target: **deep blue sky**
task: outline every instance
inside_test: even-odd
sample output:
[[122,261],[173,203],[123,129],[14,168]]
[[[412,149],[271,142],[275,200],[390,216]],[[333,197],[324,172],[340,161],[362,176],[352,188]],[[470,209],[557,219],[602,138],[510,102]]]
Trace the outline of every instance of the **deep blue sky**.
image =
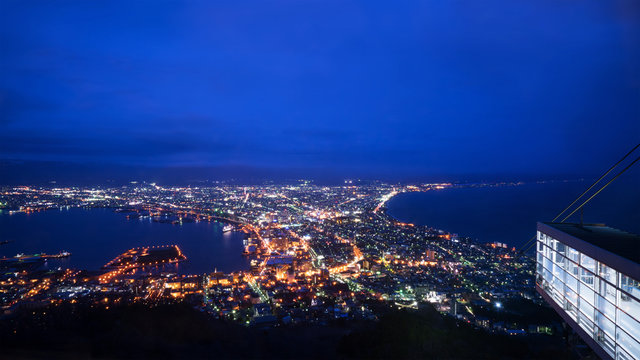
[[247,167],[297,169],[353,174],[565,174],[598,173],[640,140],[640,9],[638,1],[497,0],[475,1],[266,1],[22,1],[0,1],[0,160],[47,161],[132,166]]

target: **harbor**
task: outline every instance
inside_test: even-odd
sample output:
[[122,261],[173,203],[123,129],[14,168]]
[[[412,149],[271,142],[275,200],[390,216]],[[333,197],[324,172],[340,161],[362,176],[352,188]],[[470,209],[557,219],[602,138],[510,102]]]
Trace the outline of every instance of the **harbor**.
[[44,263],[48,259],[60,259],[70,257],[71,253],[66,251],[62,251],[56,254],[51,254],[41,253],[37,254],[27,255],[20,253],[13,257],[6,257],[0,258],[0,270],[23,270],[28,269],[30,270],[38,267]]
[[[208,220],[185,223],[181,226],[152,221],[148,218],[127,220],[128,213],[107,208],[82,209],[72,208],[59,210],[53,209],[28,215],[23,213],[0,216],[0,226],[3,232],[4,240],[12,239],[13,241],[0,247],[0,257],[12,257],[19,253],[30,254],[55,254],[64,249],[74,254],[69,258],[53,259],[41,264],[51,268],[60,267],[93,270],[98,271],[109,261],[121,254],[124,250],[136,247],[146,247],[170,244],[178,245],[183,253],[188,257],[188,261],[181,262],[175,271],[182,274],[193,273],[204,273],[216,269],[227,272],[248,269],[250,261],[241,255],[244,248],[242,242],[247,235],[243,232],[234,230],[223,233],[225,224],[218,220]],[[38,231],[42,228],[51,228],[50,236],[42,237]],[[73,227],[66,226],[73,222]]]

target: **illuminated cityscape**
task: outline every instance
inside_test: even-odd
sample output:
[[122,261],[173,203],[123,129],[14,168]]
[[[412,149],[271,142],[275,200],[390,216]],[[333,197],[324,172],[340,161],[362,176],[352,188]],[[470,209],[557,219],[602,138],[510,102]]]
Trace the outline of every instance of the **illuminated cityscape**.
[[[277,186],[230,186],[183,188],[166,188],[153,184],[137,184],[121,188],[58,188],[24,187],[4,189],[2,199],[9,213],[51,211],[64,207],[110,207],[130,221],[150,220],[178,224],[185,222],[216,221],[224,222],[245,233],[244,255],[251,259],[251,271],[226,274],[218,273],[200,274],[185,279],[165,275],[160,265],[186,259],[177,246],[160,249],[131,249],[104,265],[104,272],[91,276],[81,273],[76,276],[61,276],[67,272],[42,274],[43,278],[32,278],[37,265],[47,255],[37,255],[3,259],[3,268],[18,271],[3,281],[3,301],[5,305],[17,306],[26,301],[58,301],[56,295],[73,284],[83,289],[74,293],[76,297],[85,290],[100,288],[102,292],[137,292],[139,301],[160,300],[189,297],[198,298],[203,308],[215,315],[254,321],[248,310],[258,303],[268,303],[296,321],[320,321],[307,312],[309,307],[317,307],[330,300],[335,312],[332,316],[376,316],[362,304],[366,300],[388,301],[398,306],[417,307],[418,301],[431,301],[443,312],[449,311],[451,301],[493,303],[505,293],[532,299],[534,288],[531,260],[500,243],[478,244],[445,231],[398,222],[383,212],[385,202],[398,192],[421,191],[451,187],[451,183],[400,187],[383,184],[321,187],[301,182],[295,185]],[[46,292],[13,286],[26,281],[41,291],[46,285]],[[472,312],[461,316],[473,322]],[[140,294],[141,283],[149,283]]]
[[222,222],[235,231],[244,233],[243,253],[251,263],[249,271],[180,274],[171,264],[189,260],[177,244],[127,249],[99,269],[42,269],[46,254],[20,255],[0,260],[3,273],[0,283],[3,317],[9,319],[24,309],[42,310],[55,306],[80,303],[105,309],[118,305],[144,304],[151,307],[164,304],[187,303],[200,309],[213,319],[223,319],[252,327],[273,327],[306,324],[324,325],[337,321],[373,321],[391,309],[417,309],[430,305],[444,316],[490,333],[520,335],[558,333],[558,323],[544,318],[505,322],[498,312],[503,303],[522,302],[533,308],[539,307],[542,301],[535,292],[534,260],[502,243],[481,243],[438,229],[399,222],[385,212],[385,203],[398,193],[434,191],[448,188],[518,186],[518,183],[461,184],[442,183],[400,186],[382,183],[354,184],[350,181],[341,186],[315,186],[308,180],[286,185],[240,186],[223,184],[203,187],[165,187],[152,183],[135,183],[120,187],[4,187],[0,197],[4,212],[12,216],[73,208],[110,208],[125,221],[149,221],[174,226],[197,222]]
[[640,360],[640,255],[640,155],[640,7],[637,0],[560,2],[535,0],[435,1],[217,1],[183,0],[88,1],[4,0],[0,2],[0,359],[495,359]]

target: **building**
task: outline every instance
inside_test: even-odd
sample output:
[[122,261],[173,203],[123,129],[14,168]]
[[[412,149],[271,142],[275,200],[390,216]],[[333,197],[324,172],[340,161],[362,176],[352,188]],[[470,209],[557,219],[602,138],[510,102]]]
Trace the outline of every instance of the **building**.
[[433,250],[428,249],[428,250],[425,251],[425,260],[430,261],[435,261],[436,259],[436,252]]
[[640,236],[598,224],[537,223],[537,268],[536,289],[544,298],[599,356],[605,359],[640,359],[640,257]]

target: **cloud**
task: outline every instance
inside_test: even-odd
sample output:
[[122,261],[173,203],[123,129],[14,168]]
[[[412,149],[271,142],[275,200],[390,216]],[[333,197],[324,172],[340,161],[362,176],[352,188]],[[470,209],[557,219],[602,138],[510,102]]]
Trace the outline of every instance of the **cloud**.
[[118,159],[124,163],[143,159],[151,165],[156,161],[159,165],[168,158],[173,158],[196,153],[205,153],[210,155],[227,153],[235,147],[230,144],[218,141],[210,141],[206,142],[189,137],[172,134],[131,137],[127,136],[119,138],[111,137],[67,136],[58,134],[36,135],[15,132],[0,134],[0,152],[4,158],[19,157],[17,158],[37,159],[41,158],[70,160],[107,161]]

